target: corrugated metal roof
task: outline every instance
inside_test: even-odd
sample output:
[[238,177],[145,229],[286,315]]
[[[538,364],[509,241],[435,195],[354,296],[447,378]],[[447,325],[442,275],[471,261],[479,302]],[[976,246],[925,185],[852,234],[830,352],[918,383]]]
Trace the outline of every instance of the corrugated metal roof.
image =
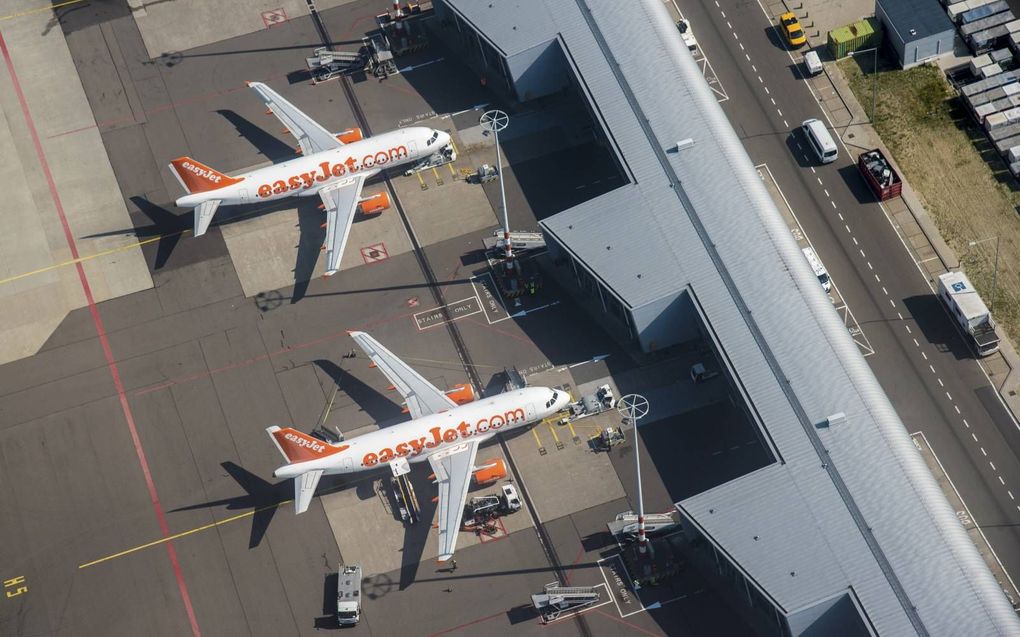
[[[1005,634],[1020,631],[1020,623],[911,443],[902,424],[815,277],[659,0],[535,0],[526,7],[540,16],[532,25],[547,32],[523,37],[508,24],[488,21],[487,36],[505,50],[522,50],[527,42],[559,36],[607,126],[632,180],[630,184],[542,222],[632,307],[687,288],[705,313],[783,461],[680,503],[785,610],[800,609],[852,587],[879,634]],[[488,10],[486,0],[444,0],[469,17]],[[819,430],[815,425],[838,411],[847,414],[845,425]],[[694,138],[694,145],[678,152],[671,149],[682,139]]]
[[945,10],[937,0],[875,0],[890,21],[886,26],[892,30],[900,41],[909,43],[936,34],[954,31],[954,27]]

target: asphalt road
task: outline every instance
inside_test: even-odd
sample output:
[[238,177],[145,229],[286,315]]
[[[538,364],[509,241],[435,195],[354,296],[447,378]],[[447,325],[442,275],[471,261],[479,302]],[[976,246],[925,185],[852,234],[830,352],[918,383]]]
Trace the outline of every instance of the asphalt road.
[[839,160],[821,167],[796,129],[805,118],[826,119],[758,2],[726,1],[698,3],[677,2],[695,27],[696,35],[730,98],[721,104],[755,164],[767,164],[876,352],[867,359],[910,433],[923,431],[1008,572],[1020,574],[1020,510],[1010,490],[1020,486],[1020,432],[972,355],[852,162],[862,149],[841,147]]

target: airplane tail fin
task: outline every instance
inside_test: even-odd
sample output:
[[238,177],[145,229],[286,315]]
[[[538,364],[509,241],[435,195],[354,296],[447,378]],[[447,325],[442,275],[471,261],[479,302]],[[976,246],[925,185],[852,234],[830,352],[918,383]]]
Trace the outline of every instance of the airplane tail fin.
[[189,194],[206,192],[219,189],[239,182],[243,179],[230,177],[191,158],[185,156],[170,161],[170,168],[182,186]]
[[288,463],[295,463],[318,459],[330,456],[345,450],[350,445],[333,445],[307,435],[291,428],[281,428],[277,426],[270,426],[267,430],[277,447]]

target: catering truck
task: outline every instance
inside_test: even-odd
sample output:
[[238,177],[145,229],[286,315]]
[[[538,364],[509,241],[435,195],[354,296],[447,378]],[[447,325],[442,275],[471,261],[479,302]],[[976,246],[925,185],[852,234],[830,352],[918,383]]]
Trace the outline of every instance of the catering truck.
[[938,295],[959,325],[970,337],[980,357],[995,353],[999,347],[999,339],[995,331],[995,326],[988,309],[976,290],[963,272],[948,272],[939,276]]
[[361,609],[360,598],[362,579],[362,571],[360,566],[349,566],[341,565],[338,572],[337,609],[336,617],[338,625],[345,626],[356,625],[360,620],[360,613]]

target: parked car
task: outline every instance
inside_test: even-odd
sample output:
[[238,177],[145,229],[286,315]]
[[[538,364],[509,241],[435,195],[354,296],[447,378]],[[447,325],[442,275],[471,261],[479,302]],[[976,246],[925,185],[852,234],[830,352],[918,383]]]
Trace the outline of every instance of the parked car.
[[784,39],[791,48],[796,48],[805,44],[807,40],[799,21],[793,12],[788,12],[781,15],[780,18]]
[[686,18],[682,18],[677,22],[677,27],[684,43],[692,53],[696,52],[698,47],[697,41],[690,26],[690,22]]

